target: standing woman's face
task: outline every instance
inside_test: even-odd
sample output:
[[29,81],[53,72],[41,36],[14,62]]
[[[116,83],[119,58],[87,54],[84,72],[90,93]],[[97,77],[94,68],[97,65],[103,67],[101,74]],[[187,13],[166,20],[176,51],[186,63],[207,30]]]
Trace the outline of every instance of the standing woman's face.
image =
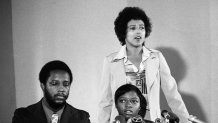
[[126,45],[133,47],[137,47],[142,46],[143,42],[144,44],[145,39],[145,35],[146,33],[144,23],[142,20],[130,20],[127,25],[126,40],[125,38]]
[[117,111],[118,109],[119,115],[120,115],[124,116],[126,119],[126,120],[132,117],[133,117],[137,116],[140,109],[140,100],[136,93],[137,92],[131,91],[129,92],[128,92],[118,98],[116,105]]

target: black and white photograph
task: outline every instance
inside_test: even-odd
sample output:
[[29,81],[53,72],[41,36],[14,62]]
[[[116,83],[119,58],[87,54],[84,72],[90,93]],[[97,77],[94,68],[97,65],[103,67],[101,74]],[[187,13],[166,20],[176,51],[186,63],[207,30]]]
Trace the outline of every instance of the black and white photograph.
[[218,123],[218,111],[216,107],[218,103],[218,9],[218,0],[1,0],[0,5],[0,65],[1,69],[0,76],[0,92],[1,96],[0,107],[0,123]]

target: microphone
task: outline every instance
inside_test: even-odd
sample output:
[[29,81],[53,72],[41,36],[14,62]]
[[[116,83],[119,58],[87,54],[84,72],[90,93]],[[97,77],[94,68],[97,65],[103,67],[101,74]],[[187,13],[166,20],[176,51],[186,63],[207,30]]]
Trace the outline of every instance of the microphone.
[[155,123],[161,123],[161,119],[160,118],[156,118],[155,121]]
[[189,116],[188,120],[193,122],[194,123],[206,123],[200,120],[196,118],[198,117],[190,115],[190,118]]
[[139,115],[131,118],[131,123],[143,123],[143,118]]
[[161,116],[167,120],[169,120],[169,123],[179,123],[180,120],[179,119],[177,115],[171,112],[166,111],[168,110],[164,110],[161,112]]
[[167,110],[162,110],[161,115],[162,117],[166,119],[170,119],[170,116]]
[[125,118],[124,116],[120,115],[119,115],[115,117],[115,123],[126,123]]

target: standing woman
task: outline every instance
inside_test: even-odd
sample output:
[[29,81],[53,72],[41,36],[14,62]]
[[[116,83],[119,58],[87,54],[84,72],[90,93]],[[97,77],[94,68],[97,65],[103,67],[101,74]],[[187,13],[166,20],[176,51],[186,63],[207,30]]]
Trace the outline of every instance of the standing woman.
[[150,49],[146,47],[145,42],[146,38],[150,35],[151,31],[151,24],[149,19],[143,10],[137,7],[125,7],[119,14],[114,23],[115,27],[114,28],[117,36],[122,46],[120,51],[111,54],[106,57],[104,61],[100,90],[100,97],[98,117],[99,123],[107,123],[112,122],[115,117],[118,113],[115,107],[115,102],[113,99],[116,89],[125,84],[131,84],[137,86],[143,94],[146,99],[148,104],[145,119],[155,121],[155,119],[161,117],[160,100],[160,88],[162,89],[167,100],[168,104],[173,112],[180,118],[181,123],[187,123],[188,121],[189,114],[181,97],[178,91],[177,86],[175,79],[171,75],[169,67],[164,57],[161,52],[156,50]]

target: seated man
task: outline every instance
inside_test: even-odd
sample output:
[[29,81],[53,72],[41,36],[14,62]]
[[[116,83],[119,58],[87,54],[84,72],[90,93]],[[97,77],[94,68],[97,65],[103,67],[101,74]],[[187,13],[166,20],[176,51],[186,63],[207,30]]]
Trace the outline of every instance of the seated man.
[[90,123],[89,117],[89,113],[86,112],[75,108],[66,102],[66,100],[68,97],[71,85],[73,78],[72,73],[70,69],[65,63],[61,61],[56,60],[54,61],[49,62],[43,66],[39,74],[40,85],[44,95],[44,97],[38,102],[25,108],[19,108],[15,110],[14,115],[12,121],[12,123],[71,123]]

